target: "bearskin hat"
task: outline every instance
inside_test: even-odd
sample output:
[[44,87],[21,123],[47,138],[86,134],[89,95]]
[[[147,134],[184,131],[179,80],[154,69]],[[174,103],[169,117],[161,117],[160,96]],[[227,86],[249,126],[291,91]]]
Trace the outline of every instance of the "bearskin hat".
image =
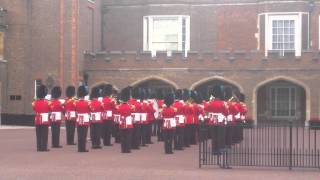
[[37,98],[41,99],[45,98],[45,97],[47,94],[47,89],[45,85],[41,85],[37,88],[36,93]]
[[88,94],[86,89],[85,86],[80,86],[78,87],[77,96],[80,98],[82,98]]
[[218,85],[214,86],[211,92],[211,95],[216,98],[223,99],[222,87]]
[[157,89],[156,92],[156,99],[160,100],[164,98],[164,94],[163,89]]
[[111,84],[107,84],[103,86],[102,95],[105,96],[109,96],[112,94],[113,86]]
[[198,92],[194,90],[192,91],[191,92],[191,97],[194,101],[195,102],[198,104],[201,104],[202,99],[201,98],[199,93],[198,95]]
[[53,87],[53,89],[51,90],[51,94],[53,99],[57,99],[60,98],[61,94],[61,87],[57,86]]
[[231,98],[232,98],[233,94],[232,88],[230,87],[226,87],[224,90],[224,100],[227,101]]
[[100,88],[96,87],[92,88],[90,96],[90,99],[98,98],[100,95]]
[[182,93],[183,93],[181,89],[179,89],[175,91],[175,98],[179,100],[182,100]]
[[170,93],[166,95],[164,99],[164,102],[167,107],[171,106],[174,102],[174,94]]
[[66,96],[69,98],[71,98],[75,96],[75,87],[73,86],[68,86],[66,89]]
[[134,89],[133,87],[132,94],[132,98],[136,99],[140,99],[140,88],[139,87],[135,87]]
[[130,90],[131,92],[130,88],[131,89],[130,87],[125,87],[127,88],[122,89],[121,94],[121,99],[123,102],[127,102],[129,100],[130,96]]

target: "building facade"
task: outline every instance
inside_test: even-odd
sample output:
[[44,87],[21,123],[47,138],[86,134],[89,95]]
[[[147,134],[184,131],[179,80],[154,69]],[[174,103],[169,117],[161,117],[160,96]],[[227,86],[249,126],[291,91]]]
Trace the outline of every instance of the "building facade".
[[[38,79],[49,85],[59,85],[63,87],[69,84],[77,85],[84,80],[92,87],[107,83],[113,84],[117,90],[130,85],[157,88],[180,89],[185,88],[197,90],[207,97],[208,90],[217,83],[237,89],[245,94],[250,116],[256,122],[267,120],[293,120],[302,121],[308,124],[309,119],[319,119],[320,113],[320,73],[319,50],[320,2],[308,0],[285,0],[281,1],[263,0],[170,0],[124,0],[120,1],[112,0],[91,1],[85,0],[58,1],[52,2],[48,0],[40,1],[21,1],[21,8],[12,5],[11,1],[2,6],[7,10],[8,27],[5,31],[4,58],[6,62],[0,62],[0,68],[4,65],[7,70],[6,86],[2,86],[2,120],[11,123],[14,115],[32,115],[30,103],[34,95],[34,81]],[[20,21],[13,16],[23,12],[27,15]],[[25,38],[25,42],[20,41],[21,37]],[[31,36],[20,34],[27,32]],[[29,5],[22,3],[29,2]]]

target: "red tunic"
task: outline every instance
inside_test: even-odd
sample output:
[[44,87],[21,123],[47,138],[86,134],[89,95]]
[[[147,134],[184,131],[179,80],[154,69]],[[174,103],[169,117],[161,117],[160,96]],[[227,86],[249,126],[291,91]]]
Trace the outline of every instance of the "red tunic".
[[120,106],[119,104],[118,111],[120,115],[120,117],[119,128],[122,129],[128,129],[133,128],[133,123],[131,114],[132,112],[132,107],[127,103],[122,103]]
[[[172,107],[176,108],[177,112],[176,110],[177,126],[180,127],[184,127],[185,125],[185,105],[183,101],[178,101],[178,100],[174,102],[172,106]],[[179,119],[181,120],[178,120]]]
[[141,116],[141,120],[142,124],[149,124],[150,121],[148,121],[148,114],[150,106],[148,105],[147,101],[143,101],[141,104],[141,114],[142,114]]
[[222,125],[225,123],[220,120],[223,118],[219,117],[215,117],[217,116],[212,117],[212,114],[219,114],[219,116],[224,116],[225,118],[228,114],[228,110],[227,106],[224,101],[223,101],[216,99],[215,100],[208,102],[205,107],[205,112],[208,113],[209,117],[208,122],[206,122],[210,125],[214,124],[218,124]]
[[164,107],[162,111],[163,123],[162,129],[164,130],[168,130],[175,129],[176,127],[176,121],[175,117],[176,115],[175,108],[171,107]]
[[195,114],[194,110],[195,110],[192,104],[187,104],[187,106],[186,104],[184,108],[185,116],[185,123],[189,125],[194,123]]
[[83,99],[81,99],[77,101],[76,100],[75,104],[77,116],[76,123],[77,121],[77,126],[89,126],[90,124],[90,114],[89,102]]
[[108,120],[113,121],[114,119],[114,113],[116,112],[114,112],[116,108],[116,104],[114,99],[110,97],[104,97],[102,101],[103,105],[103,111],[104,109],[103,115],[103,119],[104,121]]
[[65,120],[70,121],[74,121],[76,120],[75,103],[75,99],[71,98],[66,98],[65,101],[64,105],[65,113]]
[[63,105],[58,99],[54,99],[50,101],[49,105],[51,113],[50,118],[51,122],[54,123],[61,124],[62,120],[62,115],[64,108],[63,109]]
[[133,122],[135,124],[139,124],[143,123],[141,121],[142,110],[142,106],[140,102],[139,102],[135,99],[131,99],[130,98],[129,103],[133,108],[132,112]]
[[195,103],[193,105],[194,121],[193,124],[199,124],[199,116],[202,115],[202,117],[205,115],[204,110],[201,106]]
[[154,117],[155,110],[153,106],[153,100],[148,100],[147,102],[148,106],[147,111],[147,120],[150,122],[154,120],[155,120],[155,115]]
[[93,99],[89,104],[90,110],[90,115],[92,124],[93,123],[100,123],[104,122],[102,120],[103,106],[101,102],[97,99]]
[[34,110],[36,114],[35,115],[35,125],[49,125],[50,123],[49,116],[49,112],[50,108],[49,105],[49,101],[48,101],[44,99],[40,99],[38,100],[37,100],[32,103],[33,109]]
[[241,103],[237,103],[239,104],[239,108],[240,116],[241,121],[245,121],[246,119],[246,115],[248,110],[246,104],[242,102],[239,102]]

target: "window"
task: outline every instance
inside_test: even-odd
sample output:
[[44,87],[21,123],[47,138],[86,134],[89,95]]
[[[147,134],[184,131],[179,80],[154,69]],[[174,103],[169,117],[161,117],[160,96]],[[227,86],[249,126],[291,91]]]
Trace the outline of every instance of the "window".
[[296,115],[296,88],[294,87],[272,87],[271,90],[271,107],[272,117],[278,117],[276,118],[287,117],[295,117]]
[[265,30],[260,30],[261,33],[264,33],[265,37],[261,37],[260,40],[265,42],[265,55],[268,56],[268,53],[276,53],[282,56],[288,53],[293,53],[297,56],[301,56],[301,51],[309,48],[309,14],[301,12],[294,13],[288,12],[290,13],[267,13],[259,15],[260,26],[265,26],[260,28],[265,28]]
[[143,20],[144,20],[144,42],[143,46],[145,51],[152,51],[153,56],[157,51],[181,51],[185,53],[185,56],[190,47],[190,16],[174,15],[169,16],[145,16]]

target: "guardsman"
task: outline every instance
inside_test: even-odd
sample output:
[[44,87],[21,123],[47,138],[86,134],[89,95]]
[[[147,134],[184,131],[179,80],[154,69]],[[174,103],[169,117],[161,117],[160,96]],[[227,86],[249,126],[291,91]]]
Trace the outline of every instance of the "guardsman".
[[126,88],[124,88],[121,93],[121,98],[122,102],[119,106],[118,108],[118,112],[120,116],[119,125],[120,130],[121,146],[121,152],[124,153],[130,153],[131,151],[131,146],[133,126],[133,119],[131,115],[132,113],[133,108],[128,104],[128,101],[130,97],[130,88],[128,87]]
[[60,128],[62,120],[62,115],[64,110],[63,105],[63,101],[62,103],[59,99],[61,95],[61,88],[57,86],[55,88],[54,86],[51,92],[52,98],[52,99],[49,104],[50,106],[51,115],[50,116],[51,123],[52,141],[52,147],[55,148],[59,148],[63,147],[60,145]]
[[50,125],[49,114],[50,106],[49,108],[49,103],[48,101],[44,99],[47,94],[47,89],[44,85],[40,85],[40,87],[36,89],[36,95],[37,99],[32,103],[33,109],[35,112],[35,117],[36,135],[37,147],[37,151],[50,151],[47,147],[48,141],[48,126]]
[[210,135],[212,140],[213,154],[221,154],[220,151],[221,150],[226,147],[225,146],[225,129],[226,117],[228,113],[227,105],[226,104],[223,100],[224,96],[223,97],[222,87],[217,85],[218,86],[214,86],[211,92],[211,100],[206,104],[205,109],[206,114],[208,114],[208,120],[207,122],[209,126]]
[[86,148],[86,144],[88,129],[89,124],[90,126],[90,111],[89,102],[83,98],[88,94],[86,89],[85,86],[79,86],[78,89],[77,96],[78,94],[78,99],[75,104],[77,116],[76,123],[77,127],[78,143],[78,152],[88,152],[88,150]]
[[191,93],[191,97],[193,100],[193,120],[191,130],[191,142],[190,140],[191,145],[193,145],[197,144],[198,137],[199,133],[199,122],[200,120],[203,121],[205,115],[203,107],[201,105],[202,101],[199,95],[196,91],[192,91]]
[[120,106],[120,96],[118,94],[117,90],[115,90],[113,89],[111,97],[115,100],[115,106],[113,114],[113,120],[114,118],[113,123],[114,123],[112,132],[113,136],[115,139],[114,143],[120,143],[120,132],[119,125],[120,115],[118,109],[119,104]]
[[100,95],[99,91],[101,90],[98,88],[93,88],[91,94],[91,98],[90,96],[91,101],[89,102],[90,112],[91,123],[90,126],[90,132],[92,144],[92,149],[101,149],[101,136],[102,122],[103,124],[102,118],[103,108],[102,101],[101,103],[98,99]]
[[193,102],[193,100],[191,97],[191,93],[189,90],[185,89],[183,93],[183,97],[185,104],[184,110],[185,116],[185,123],[184,140],[184,146],[186,147],[190,147],[192,135],[193,134],[192,125],[194,122],[195,114],[194,110],[195,110]]
[[147,132],[146,143],[149,144],[153,144],[152,140],[151,142],[152,130],[152,126],[155,120],[155,116],[154,115],[155,111],[154,106],[155,100],[154,102],[154,97],[152,97],[151,91],[148,87],[146,90],[146,100],[148,105],[147,112]]
[[164,101],[165,105],[163,108],[161,113],[163,118],[162,132],[163,132],[164,145],[165,153],[168,154],[173,154],[172,145],[173,140],[176,127],[176,121],[175,117],[176,113],[176,110],[172,105],[174,101],[174,96],[173,94],[169,94],[165,97]]
[[133,111],[132,114],[134,127],[133,131],[132,140],[132,149],[138,149],[140,148],[141,140],[141,116],[142,110],[141,103],[140,103],[142,98],[141,97],[141,88],[135,88],[133,89],[132,98],[129,99],[128,103],[133,107]]
[[149,107],[148,101],[144,98],[148,97],[146,95],[145,89],[142,89],[141,102],[141,134],[141,146],[147,146],[146,143],[147,145],[148,128],[148,122],[149,124],[148,118],[148,114],[150,106]]
[[103,100],[102,100],[104,112],[103,113],[103,135],[102,133],[103,142],[104,146],[112,146],[111,142],[111,138],[112,132],[114,125],[114,117],[116,105],[116,101],[112,96],[111,98],[113,88],[111,84],[108,84],[104,86],[103,91]]
[[239,107],[238,107],[240,115],[239,132],[239,136],[238,143],[240,143],[243,139],[243,123],[245,123],[247,111],[248,111],[247,107],[245,103],[245,95],[242,93],[240,93],[239,96]]
[[75,102],[76,100],[74,96],[75,96],[75,87],[73,86],[68,86],[66,89],[66,96],[64,105],[65,113],[65,119],[66,131],[67,145],[75,145],[74,140],[75,131],[76,121]]
[[162,108],[164,104],[163,96],[163,92],[162,89],[158,89],[157,92],[156,98],[157,104],[158,109],[156,109],[156,114],[157,114],[156,118],[157,126],[156,124],[157,133],[156,131],[157,136],[157,140],[160,141],[162,141],[162,131],[163,119],[161,111],[162,111]]
[[185,113],[184,108],[185,104],[182,98],[183,91],[180,89],[179,88],[176,92],[176,99],[172,106],[177,109],[176,116],[177,125],[176,130],[174,142],[174,149],[179,150],[183,150],[184,142],[184,136],[185,118]]

